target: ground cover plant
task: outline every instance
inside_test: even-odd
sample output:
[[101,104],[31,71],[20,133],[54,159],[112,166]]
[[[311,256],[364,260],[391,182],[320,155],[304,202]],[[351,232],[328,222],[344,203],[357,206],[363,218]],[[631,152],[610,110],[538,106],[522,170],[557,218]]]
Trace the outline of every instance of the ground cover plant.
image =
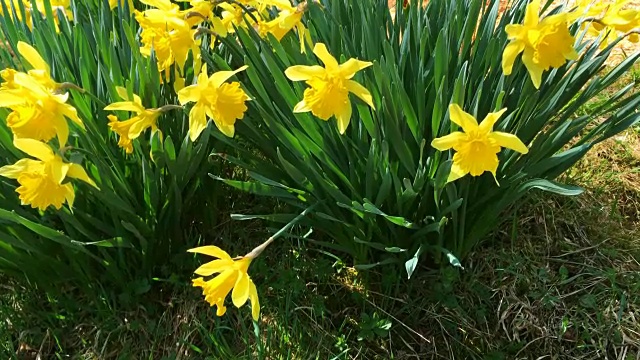
[[[230,303],[239,308],[249,303],[256,337],[229,344],[225,327],[249,333],[250,321],[240,314],[232,326],[200,329],[210,334],[204,345],[187,343],[174,354],[207,353],[218,346],[219,357],[254,353],[269,358],[260,325],[270,321],[261,311],[261,289],[294,293],[312,304],[292,304],[289,294],[284,308],[311,308],[313,320],[339,310],[321,294],[332,286],[317,286],[307,298],[308,285],[292,280],[308,274],[335,276],[356,296],[355,304],[363,309],[358,321],[357,341],[373,345],[387,337],[394,317],[366,295],[369,290],[417,309],[430,306],[410,297],[383,295],[393,291],[408,295],[423,279],[438,274],[428,297],[458,310],[460,294],[450,288],[478,258],[481,241],[495,238],[504,224],[512,224],[511,246],[519,246],[517,226],[525,217],[534,188],[561,196],[582,194],[582,188],[560,180],[591,149],[637,124],[639,97],[629,76],[639,52],[612,66],[604,66],[619,42],[637,41],[640,12],[624,1],[556,5],[539,1],[514,1],[501,13],[499,1],[431,1],[427,3],[398,3],[391,12],[386,1],[191,1],[147,0],[140,2],[2,1],[2,29],[0,105],[4,121],[0,127],[0,195],[0,268],[16,286],[46,292],[55,308],[68,310],[80,298],[107,312],[136,305],[162,283],[182,284],[195,267],[193,282],[219,317],[225,314]],[[440,327],[474,354],[517,354],[530,344],[489,346],[478,333],[460,334],[448,321]],[[312,258],[313,266],[283,270],[255,259],[267,255],[283,238],[298,244],[281,254],[284,259]],[[589,343],[583,326],[572,322],[576,343]],[[231,212],[234,224],[223,237],[218,233]],[[293,279],[277,290],[279,269]],[[350,354],[350,341],[335,345],[341,354]],[[569,282],[571,269],[564,265],[559,282]],[[411,326],[400,322],[412,335],[430,343]],[[282,350],[278,356],[297,357],[296,349]],[[629,289],[635,285],[626,278],[615,282]],[[610,351],[609,345],[599,344],[594,351]],[[620,333],[618,344],[634,337]],[[208,263],[192,252],[215,258]],[[250,231],[268,223],[269,231]],[[547,293],[535,301],[550,301]]]

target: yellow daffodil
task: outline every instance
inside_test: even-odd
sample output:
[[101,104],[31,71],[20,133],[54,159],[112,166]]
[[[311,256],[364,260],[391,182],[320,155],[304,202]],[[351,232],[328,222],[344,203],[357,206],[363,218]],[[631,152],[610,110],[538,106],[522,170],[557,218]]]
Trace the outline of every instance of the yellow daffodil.
[[196,140],[207,125],[207,116],[213,120],[217,128],[226,136],[233,137],[235,133],[235,122],[244,117],[247,107],[245,102],[250,99],[241,87],[239,82],[226,83],[227,80],[239,72],[245,70],[247,66],[242,67],[234,71],[219,71],[208,77],[206,63],[197,79],[197,84],[188,86],[178,92],[178,98],[181,105],[192,102],[196,103],[192,108],[189,115],[189,133],[192,141]]
[[[56,92],[61,85],[51,78],[50,67],[34,47],[24,42],[20,41],[17,43],[18,52],[33,68],[26,73],[36,80],[41,85],[50,91]],[[13,80],[13,76],[11,80]]]
[[154,132],[157,131],[157,119],[163,112],[159,109],[146,109],[142,104],[141,98],[135,94],[130,98],[125,88],[117,87],[116,89],[120,97],[126,101],[112,103],[105,108],[105,110],[114,111],[125,111],[137,114],[129,119],[124,121],[120,121],[113,115],[108,116],[110,129],[116,133],[119,137],[118,145],[122,148],[129,154],[133,152],[132,140],[138,138],[142,132],[149,128]]
[[499,162],[497,155],[503,147],[511,149],[523,154],[528,153],[528,149],[517,136],[502,132],[493,132],[493,126],[507,109],[503,109],[495,113],[489,113],[479,125],[473,116],[465,112],[457,104],[450,104],[449,109],[451,121],[461,127],[464,132],[454,132],[450,134],[433,140],[431,144],[437,150],[444,151],[452,148],[456,151],[448,180],[450,182],[469,174],[473,176],[478,176],[489,170],[495,178]]
[[0,176],[17,180],[20,185],[16,190],[23,205],[29,205],[44,211],[49,205],[59,210],[66,201],[71,208],[75,198],[74,187],[64,180],[68,178],[74,178],[85,182],[97,188],[96,184],[90,179],[85,171],[79,164],[65,163],[60,156],[56,155],[47,144],[31,139],[14,139],[14,147],[39,160],[23,159],[12,165],[3,166],[0,170]]
[[191,52],[196,63],[195,69],[200,67],[196,65],[200,60],[200,40],[194,39],[195,31],[190,23],[185,19],[186,15],[179,7],[168,0],[144,0],[143,3],[156,7],[141,12],[136,10],[135,17],[142,29],[140,37],[142,45],[140,51],[143,56],[150,57],[153,50],[157,61],[159,71],[164,72],[168,77],[171,65],[176,64],[180,70],[184,68],[189,52]]
[[183,11],[185,20],[192,27],[200,24],[203,22],[207,21],[211,27],[210,48],[213,48],[218,37],[223,37],[227,36],[228,29],[223,20],[215,15],[213,9],[214,11],[215,6],[213,2],[209,0],[181,0],[181,1],[186,2],[188,1],[192,8]]
[[[601,43],[601,48],[605,48],[612,41],[616,40],[619,33],[625,33],[640,27],[640,10],[628,7],[632,4],[629,0],[619,0],[612,2],[600,2],[597,4],[592,4],[587,0],[583,0],[574,13],[589,17],[593,20],[588,25],[589,33],[594,36],[605,35],[605,37]],[[632,42],[639,42],[638,34],[631,34],[627,39]]]
[[520,25],[509,25],[505,28],[510,42],[504,50],[502,61],[502,67],[505,75],[510,75],[516,58],[522,52],[522,60],[528,71],[535,87],[540,88],[543,72],[551,68],[557,68],[565,64],[567,60],[576,60],[578,55],[574,48],[575,39],[569,32],[568,26],[569,14],[563,13],[549,16],[541,20],[539,19],[540,0],[533,0],[526,8],[524,23]]
[[290,31],[295,28],[297,30],[299,39],[301,52],[305,54],[305,40],[311,47],[312,41],[308,31],[302,22],[302,18],[307,8],[306,0],[293,7],[288,0],[266,0],[267,4],[276,6],[279,10],[278,16],[272,20],[262,24],[262,33],[266,32],[270,33],[279,41]]
[[17,138],[28,138],[37,140],[48,141],[57,135],[60,147],[65,146],[69,135],[69,127],[65,118],[69,118],[80,127],[85,128],[75,108],[67,103],[69,93],[59,93],[59,85],[51,78],[49,67],[34,48],[23,42],[18,42],[18,52],[32,65],[33,69],[24,74],[11,69],[6,69],[0,74],[6,82],[0,87],[0,107],[10,108],[13,112],[6,119],[8,126]]
[[[256,287],[247,272],[253,257],[247,256],[236,259],[232,259],[230,255],[221,249],[215,246],[204,246],[192,249],[188,252],[203,254],[211,256],[217,259],[202,265],[194,273],[201,276],[193,280],[193,287],[202,287],[205,300],[212,306],[217,306],[216,314],[219,316],[225,315],[226,309],[224,303],[227,296],[231,291],[232,302],[238,308],[242,307],[249,299],[251,303],[252,313],[253,319],[257,321],[259,317],[260,310],[260,306]],[[214,274],[220,274],[206,281],[203,277],[207,277]]]
[[290,67],[285,71],[285,75],[292,81],[305,81],[310,87],[304,91],[304,98],[294,107],[294,112],[298,113],[310,111],[319,118],[326,121],[332,116],[336,117],[340,134],[344,134],[350,121],[352,110],[349,94],[351,92],[361,99],[372,108],[374,108],[371,95],[367,89],[352,79],[356,72],[373,65],[372,63],[351,58],[341,65],[329,52],[323,43],[317,43],[312,52],[324,63],[325,67],[317,66],[303,66],[299,65]]
[[17,88],[13,80],[15,75],[18,71],[14,69],[7,68],[7,69],[0,70],[0,77],[3,81],[0,85],[0,90],[7,89],[13,89]]
[[[255,26],[255,20],[250,16],[246,16],[246,20],[245,22],[245,14],[243,8],[235,4],[222,3],[217,6],[222,9],[221,15],[222,23],[225,28],[227,33],[234,33],[236,27],[247,28],[247,21],[253,26]],[[260,13],[256,10],[254,10],[250,13],[257,19],[261,19]]]

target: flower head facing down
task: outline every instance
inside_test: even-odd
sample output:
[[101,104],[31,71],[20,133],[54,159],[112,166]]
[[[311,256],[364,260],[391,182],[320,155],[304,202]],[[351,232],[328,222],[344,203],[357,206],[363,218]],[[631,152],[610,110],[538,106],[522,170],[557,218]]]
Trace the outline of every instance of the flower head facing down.
[[108,116],[110,129],[120,136],[118,144],[128,154],[133,152],[132,140],[138,138],[142,132],[149,128],[154,132],[158,130],[157,125],[157,119],[163,112],[159,109],[146,109],[142,104],[141,98],[133,93],[133,97],[129,97],[127,90],[121,87],[117,87],[116,89],[120,97],[126,101],[112,103],[105,108],[105,110],[114,111],[125,111],[137,114],[126,121],[120,121],[113,115]]
[[306,81],[309,88],[305,90],[303,99],[294,107],[294,112],[298,113],[311,111],[314,116],[326,121],[332,116],[337,118],[339,132],[343,135],[349,124],[352,112],[351,104],[348,93],[353,93],[373,109],[375,109],[371,95],[367,89],[352,79],[355,73],[372,65],[372,63],[359,60],[352,58],[341,64],[329,53],[325,45],[318,42],[314,47],[313,53],[324,63],[325,67],[319,66],[305,66],[299,65],[289,67],[284,73],[291,81]]
[[96,184],[90,179],[85,171],[80,165],[72,163],[65,163],[61,157],[55,154],[47,144],[31,139],[14,139],[14,147],[39,160],[27,159],[22,159],[11,165],[7,165],[0,168],[0,176],[17,180],[20,185],[16,190],[23,205],[29,205],[44,211],[49,205],[59,210],[66,201],[72,208],[75,197],[74,187],[69,183],[64,181],[68,178],[74,178],[85,182],[97,188]]
[[505,75],[510,75],[517,56],[522,53],[522,60],[527,69],[535,87],[540,88],[543,72],[552,68],[557,68],[565,64],[567,60],[574,60],[579,57],[574,47],[575,40],[569,31],[568,25],[569,15],[564,13],[549,16],[541,20],[538,13],[540,8],[540,0],[533,0],[526,8],[524,23],[520,25],[509,25],[505,28],[510,42],[504,50],[502,61],[502,67]]
[[[257,321],[259,317],[260,310],[260,306],[256,287],[247,272],[253,258],[247,256],[236,259],[232,259],[230,255],[221,249],[215,246],[204,246],[188,250],[190,252],[208,255],[217,259],[200,266],[194,273],[201,276],[193,280],[193,287],[202,287],[205,300],[212,306],[217,306],[216,314],[219,316],[225,315],[226,309],[224,303],[227,296],[231,291],[232,302],[238,308],[242,307],[248,300],[251,302],[252,314],[253,319]],[[203,279],[214,274],[219,274],[209,280]]]
[[239,72],[245,70],[247,66],[242,67],[234,71],[218,71],[208,77],[206,63],[197,78],[197,83],[186,87],[178,92],[179,103],[183,105],[192,102],[196,102],[189,114],[189,132],[191,140],[195,141],[207,126],[207,117],[211,118],[219,130],[228,137],[233,137],[235,133],[235,124],[236,120],[242,119],[247,109],[246,102],[250,99],[238,82],[225,83],[227,80]]
[[16,138],[27,138],[44,141],[48,141],[57,136],[60,147],[65,147],[69,134],[69,127],[66,118],[77,124],[81,128],[85,128],[75,108],[67,103],[69,93],[59,93],[60,85],[51,78],[48,64],[42,58],[34,48],[24,42],[18,42],[18,50],[20,54],[33,68],[26,73],[8,69],[3,70],[0,74],[5,81],[0,88],[0,107],[8,108],[12,110],[6,121]]
[[450,104],[449,109],[451,121],[461,127],[464,132],[457,131],[450,134],[433,140],[431,146],[440,151],[451,149],[455,150],[452,167],[448,180],[450,182],[469,174],[476,177],[487,171],[491,172],[495,179],[499,161],[497,155],[503,147],[511,149],[523,154],[528,153],[528,149],[516,135],[500,132],[493,132],[493,126],[507,109],[503,109],[495,113],[489,113],[479,125],[473,116],[465,112],[457,104]]

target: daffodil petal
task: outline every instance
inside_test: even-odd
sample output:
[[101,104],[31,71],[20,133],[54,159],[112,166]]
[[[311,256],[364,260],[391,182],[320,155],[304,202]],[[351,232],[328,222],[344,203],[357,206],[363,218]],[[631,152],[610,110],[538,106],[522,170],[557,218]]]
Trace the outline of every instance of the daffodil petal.
[[151,111],[147,110],[142,114],[137,117],[138,121],[134,122],[131,126],[129,130],[128,136],[130,139],[134,139],[140,136],[141,133],[150,127],[156,127],[155,122],[157,118],[160,114],[157,110],[155,111]]
[[307,104],[305,100],[302,100],[296,104],[293,110],[294,113],[302,113],[311,111],[311,107]]
[[452,148],[457,144],[462,141],[464,141],[467,137],[467,135],[461,132],[457,132],[457,131],[444,136],[434,139],[431,144],[432,147],[440,151],[445,151]]
[[11,165],[6,165],[0,168],[0,176],[6,177],[8,178],[15,179],[22,173],[27,171],[31,168],[38,166],[42,166],[42,163],[31,159],[22,159]]
[[524,50],[525,46],[523,42],[519,41],[513,41],[506,46],[503,53],[502,62],[502,67],[504,75],[510,75],[512,72],[513,66],[515,62],[517,56]]
[[206,286],[206,282],[205,282],[203,277],[197,277],[199,278],[192,279],[192,286],[195,287],[200,287],[204,288]]
[[22,56],[34,69],[43,70],[48,74],[50,70],[48,65],[43,59],[36,49],[30,45],[24,42],[20,41],[17,43],[18,51]]
[[206,112],[204,106],[200,104],[196,104],[191,110],[189,116],[189,133],[191,141],[195,142],[204,129],[206,129],[207,125]]
[[213,74],[209,77],[209,81],[213,84],[214,87],[220,87],[220,85],[233,76],[239,72],[240,72],[248,68],[247,64],[233,71],[220,71]]
[[375,110],[375,108],[371,94],[365,87],[358,83],[352,80],[347,80],[346,85],[347,89],[363,101],[373,109]]
[[117,85],[115,89],[120,98],[124,100],[130,100],[129,93],[128,95],[128,90],[125,88]]
[[214,122],[216,126],[224,135],[228,137],[233,138],[235,134],[235,128],[234,124],[227,123],[219,120],[217,118],[213,118]]
[[463,177],[467,174],[464,170],[462,170],[460,166],[459,166],[454,163],[455,164],[452,164],[449,176],[447,180],[447,183],[451,182]]
[[495,140],[498,145],[505,148],[511,149],[523,154],[527,154],[529,150],[525,144],[515,135],[507,133],[501,132],[493,132],[488,135]]
[[252,313],[252,317],[254,321],[258,321],[260,312],[260,306],[259,299],[256,287],[252,280],[249,279],[249,298],[251,302]]
[[[31,91],[38,97],[45,98],[51,95],[47,89],[39,82],[33,77],[27,74],[18,72],[14,76],[13,80],[15,84],[23,87]],[[66,98],[62,100],[66,102]]]
[[66,104],[65,103],[62,107],[62,114],[71,120],[76,124],[82,129],[85,129],[84,125],[82,121],[79,117],[77,113],[77,111],[73,106]]
[[344,134],[349,124],[352,113],[352,107],[350,101],[348,101],[344,105],[343,104],[339,110],[338,108],[335,115],[336,117],[340,134]]
[[178,93],[178,99],[181,105],[191,102],[196,102],[201,96],[200,86],[196,85],[191,85],[181,89]]
[[223,37],[227,36],[227,29],[220,18],[214,16],[213,18],[212,16],[211,22],[213,26],[213,30],[218,36]]
[[233,261],[228,259],[218,259],[206,263],[197,268],[194,273],[201,276],[209,276],[215,273],[219,273],[233,266]]
[[45,161],[49,161],[53,159],[55,155],[50,147],[46,144],[40,141],[24,138],[15,138],[14,141],[14,146],[25,153],[40,160]]
[[527,5],[524,20],[524,27],[535,27],[539,22],[539,18],[540,0],[533,0]]
[[245,272],[240,272],[240,273],[234,287],[232,294],[232,301],[235,306],[239,308],[245,304],[249,297],[250,291],[250,280],[248,274],[244,273]]
[[119,102],[113,103],[105,107],[104,110],[113,111],[126,111],[138,113],[144,111],[144,107],[141,106],[141,105],[131,101],[126,101],[124,102]]
[[285,70],[285,75],[292,81],[301,81],[308,80],[314,77],[322,77],[327,71],[322,67],[317,65],[311,66],[296,65],[290,67]]
[[71,208],[72,208],[74,203],[75,197],[75,193],[72,185],[70,184],[65,184],[63,187],[65,194],[65,199],[70,209]]
[[450,116],[451,121],[460,126],[465,132],[469,132],[473,130],[477,129],[478,125],[477,120],[471,115],[462,110],[460,106],[456,104],[450,104],[449,108]]
[[81,165],[73,163],[74,164],[70,164],[70,166],[68,170],[66,175],[71,178],[74,178],[83,181],[88,184],[98,189],[98,187],[94,181],[89,177],[85,170]]
[[492,130],[494,125],[498,120],[507,110],[508,109],[504,108],[500,110],[501,111],[490,113],[488,114],[479,125],[479,129],[484,132],[488,132]]
[[52,119],[56,130],[57,139],[58,137],[59,147],[61,148],[65,147],[67,143],[69,134],[69,128],[67,122],[64,117],[58,116],[54,116]]
[[368,67],[373,65],[373,63],[359,60],[352,58],[339,66],[342,76],[347,79],[351,79],[355,74],[357,72]]
[[520,38],[523,34],[524,30],[525,30],[523,26],[518,24],[510,24],[505,26],[505,32],[506,32],[509,39],[513,39]]
[[62,159],[56,158],[48,164],[54,181],[58,184],[62,184],[63,180],[66,178],[70,165],[62,162]]
[[525,49],[522,58],[523,62],[527,69],[532,80],[533,84],[536,89],[540,88],[542,80],[542,75],[545,70],[534,62],[532,52]]
[[325,44],[321,43],[316,43],[314,47],[313,52],[325,65],[326,69],[331,70],[339,69],[339,65],[337,61],[328,51]]
[[22,104],[26,101],[24,97],[14,93],[7,91],[0,91],[0,108],[9,107],[10,107]]
[[188,252],[197,253],[206,255],[221,259],[223,259],[232,260],[231,256],[226,252],[218,247],[216,246],[211,245],[207,246],[204,246],[191,249],[188,250]]

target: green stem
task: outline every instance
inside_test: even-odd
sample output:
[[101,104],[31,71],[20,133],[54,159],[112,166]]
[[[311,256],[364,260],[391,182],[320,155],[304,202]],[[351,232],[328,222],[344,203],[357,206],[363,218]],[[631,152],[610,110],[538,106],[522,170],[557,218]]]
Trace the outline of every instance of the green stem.
[[316,203],[305,210],[293,219],[287,224],[273,235],[270,237],[263,243],[252,250],[252,251],[245,255],[246,258],[254,259],[260,255],[272,242],[281,236],[308,214],[316,205]]

